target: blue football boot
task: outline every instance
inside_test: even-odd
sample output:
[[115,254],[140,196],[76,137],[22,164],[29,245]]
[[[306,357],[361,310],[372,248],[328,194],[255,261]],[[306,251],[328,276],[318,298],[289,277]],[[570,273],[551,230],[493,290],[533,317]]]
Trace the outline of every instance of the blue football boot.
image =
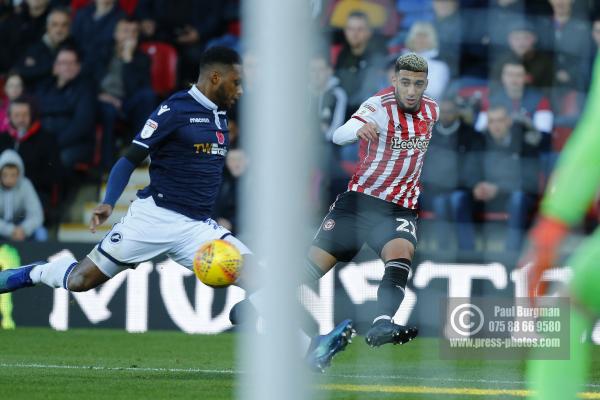
[[338,324],[330,333],[324,335],[320,335],[313,338],[306,355],[306,361],[311,369],[318,372],[324,372],[325,368],[329,366],[333,357],[338,353],[344,350],[348,344],[352,342],[352,338],[356,333],[353,327],[353,320],[347,319]]
[[0,271],[0,293],[5,293],[14,291],[21,288],[34,286],[34,285],[30,277],[30,273],[33,268],[40,263],[35,263],[18,268],[14,269],[9,269]]
[[387,343],[400,344],[406,343],[414,339],[418,334],[418,330],[416,327],[408,328],[404,326],[395,324],[392,320],[381,319],[374,323],[366,334],[365,339],[367,344],[372,347],[377,347]]

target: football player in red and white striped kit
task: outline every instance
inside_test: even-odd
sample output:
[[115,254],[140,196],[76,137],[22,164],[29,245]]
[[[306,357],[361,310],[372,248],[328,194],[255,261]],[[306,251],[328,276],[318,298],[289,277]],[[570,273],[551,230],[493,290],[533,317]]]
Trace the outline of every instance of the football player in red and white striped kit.
[[373,347],[388,343],[401,344],[411,340],[417,335],[417,329],[394,324],[392,320],[402,301],[417,241],[416,226],[417,214],[416,210],[419,193],[419,180],[423,161],[439,111],[437,103],[423,94],[427,86],[427,60],[413,53],[398,57],[392,87],[386,88],[364,102],[349,120],[334,132],[333,141],[340,145],[360,141],[360,159],[358,168],[349,183],[347,191],[339,195],[324,219],[310,249],[306,272],[314,279],[320,278],[339,261],[349,262],[366,242],[385,262],[385,271],[377,292],[377,314],[366,336],[367,343]]
[[[433,124],[438,120],[439,108],[435,101],[423,95],[427,85],[427,61],[417,54],[405,54],[396,60],[393,85],[365,101],[351,119],[335,131],[333,137],[334,142],[341,145],[360,141],[360,165],[349,183],[347,191],[339,195],[324,219],[310,249],[303,273],[303,283],[318,280],[339,261],[349,262],[366,242],[385,262],[385,271],[377,292],[377,314],[365,338],[369,346],[379,346],[386,343],[403,344],[413,339],[418,333],[417,328],[409,328],[393,323],[392,319],[402,302],[417,240],[416,232],[418,185],[423,160],[431,136]],[[336,326],[329,334],[313,337],[306,355],[309,366],[321,371],[330,364],[332,357],[346,347],[354,331],[352,320],[346,319]],[[237,324],[255,313],[255,307],[262,299],[258,292],[234,306],[230,314],[231,323]]]

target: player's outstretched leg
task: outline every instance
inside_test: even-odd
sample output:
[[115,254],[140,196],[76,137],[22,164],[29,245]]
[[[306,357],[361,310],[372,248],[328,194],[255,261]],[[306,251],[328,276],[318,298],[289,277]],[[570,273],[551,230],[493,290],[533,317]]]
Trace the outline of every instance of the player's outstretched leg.
[[47,263],[39,262],[14,269],[6,270],[0,272],[0,293],[5,293],[14,291],[22,288],[29,287],[42,283],[53,288],[64,288],[71,291],[85,291],[95,287],[105,282],[110,278],[103,274],[93,262],[87,257],[79,262],[72,257],[62,257]]
[[306,360],[310,368],[318,372],[324,372],[325,368],[329,366],[333,357],[338,353],[344,350],[348,344],[352,342],[352,337],[357,333],[353,327],[353,321],[348,318],[336,326],[332,331],[325,335],[315,336],[312,340],[306,355]]
[[34,267],[41,263],[37,263],[19,267],[21,268],[11,269],[0,271],[0,293],[6,293],[14,291],[22,288],[34,286],[35,285],[30,277],[30,273]]

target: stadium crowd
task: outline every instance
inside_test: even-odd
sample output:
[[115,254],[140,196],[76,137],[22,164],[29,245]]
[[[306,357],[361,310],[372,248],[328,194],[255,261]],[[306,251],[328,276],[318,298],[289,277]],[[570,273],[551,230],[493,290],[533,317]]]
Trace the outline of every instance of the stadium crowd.
[[[421,218],[435,220],[435,235],[439,249],[453,243],[446,238],[453,236],[460,250],[475,250],[478,222],[499,221],[507,227],[506,249],[518,251],[555,160],[582,111],[594,59],[600,48],[600,4],[589,0],[312,0],[313,22],[322,34],[324,46],[311,59],[310,105],[316,116],[314,132],[321,142],[321,167],[315,173],[312,197],[317,208],[330,204],[338,193],[343,192],[358,160],[358,145],[340,147],[332,144],[332,134],[369,96],[389,85],[395,59],[404,52],[416,52],[429,62],[429,85],[425,93],[440,103],[440,122],[435,126],[422,175]],[[252,54],[245,54],[240,36],[240,0],[0,0],[0,151],[14,150],[2,165],[2,187],[0,193],[1,236],[14,240],[47,238],[44,228],[52,228],[61,222],[79,185],[85,181],[98,183],[162,98],[196,80],[198,59],[203,49],[215,45],[231,46],[244,54],[245,90],[252,90],[252,76],[257,63]],[[246,156],[233,139],[233,149],[228,154],[225,177],[215,217],[222,225],[235,231],[238,186],[248,164]],[[20,203],[14,188],[4,184],[6,167],[17,169],[17,185],[35,187],[36,199],[25,203],[41,203],[45,219],[36,218],[33,208]],[[232,134],[238,138],[238,109],[230,112]]]

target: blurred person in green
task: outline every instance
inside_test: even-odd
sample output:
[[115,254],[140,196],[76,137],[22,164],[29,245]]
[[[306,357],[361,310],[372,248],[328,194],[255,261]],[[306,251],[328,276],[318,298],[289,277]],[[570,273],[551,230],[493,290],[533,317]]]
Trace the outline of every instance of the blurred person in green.
[[[12,318],[12,309],[13,311],[12,297],[12,293],[4,293],[0,295],[0,311],[1,321],[0,325],[2,329],[15,329],[15,324]],[[0,246],[0,270],[16,268],[20,266],[20,257],[18,251],[13,247],[7,244],[5,244]]]
[[[534,304],[536,296],[545,295],[547,284],[543,279],[543,272],[556,265],[559,247],[571,227],[584,218],[600,187],[600,56],[596,56],[593,77],[584,113],[561,155],[556,169],[541,204],[539,221],[530,234],[531,247],[522,262],[528,272],[528,294]],[[573,276],[568,289],[571,300],[570,325],[570,358],[566,360],[530,360],[527,366],[527,376],[533,399],[559,400],[575,399],[586,381],[590,365],[590,336],[594,323],[600,314],[600,267],[598,263],[600,256],[600,228],[593,232],[566,262],[573,268]]]

